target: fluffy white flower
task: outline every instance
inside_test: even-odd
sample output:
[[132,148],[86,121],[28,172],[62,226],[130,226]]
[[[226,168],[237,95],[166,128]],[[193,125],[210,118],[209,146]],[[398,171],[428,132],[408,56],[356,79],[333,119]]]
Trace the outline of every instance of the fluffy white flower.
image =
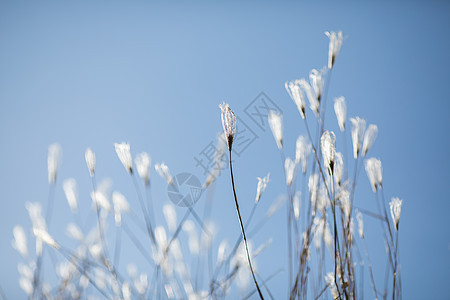
[[289,187],[291,185],[293,180],[295,176],[295,164],[288,156],[285,161],[285,167],[286,183]]
[[303,91],[301,87],[300,80],[294,80],[296,81],[285,82],[285,87],[292,100],[293,100],[297,107],[302,118],[305,119],[305,96]]
[[364,237],[364,228],[363,217],[360,211],[356,210],[356,217],[358,224],[358,232],[362,240]]
[[167,204],[163,206],[163,213],[166,220],[167,226],[168,224],[169,231],[173,232],[176,230],[177,224],[177,217],[176,212],[174,206],[170,204]]
[[315,69],[311,70],[309,75],[311,86],[314,91],[317,100],[320,104],[322,93],[324,85],[324,76],[326,72],[326,68],[322,68],[320,71]]
[[335,157],[334,176],[335,181],[338,186],[341,186],[342,182],[343,173],[344,169],[343,158],[341,153],[340,152],[336,152]]
[[140,177],[143,179],[145,184],[148,185],[149,181],[149,168],[151,163],[151,159],[149,155],[145,152],[141,152],[143,153],[138,154],[135,159],[136,168]]
[[264,178],[257,177],[258,182],[257,187],[257,192],[256,196],[255,203],[258,203],[269,182],[269,178],[270,174],[269,172]]
[[172,185],[173,183],[173,179],[170,173],[170,171],[166,164],[164,163],[160,163],[162,164],[155,164],[155,169],[162,178],[166,180],[168,184]]
[[342,95],[341,97],[335,98],[334,101],[334,108],[335,112],[338,122],[339,127],[342,133],[345,129],[346,115],[346,104],[345,99]]
[[397,197],[393,197],[390,203],[389,202],[390,208],[391,216],[395,226],[396,230],[398,230],[402,204],[403,200],[401,200]]
[[272,132],[274,137],[277,144],[278,149],[282,150],[283,144],[283,132],[282,121],[282,117],[281,113],[278,113],[272,110],[270,110],[268,116],[268,121]]
[[117,155],[123,165],[127,171],[131,174],[132,172],[132,157],[130,151],[130,145],[127,143],[122,142],[121,144],[116,143],[114,144]]
[[296,158],[295,163],[297,164],[301,163],[302,165],[302,172],[306,174],[307,163],[308,165],[308,159],[311,152],[312,147],[311,145],[304,136],[299,136],[296,142]]
[[378,188],[378,187],[382,187],[382,168],[381,161],[375,158],[370,158],[366,160],[365,161],[365,169],[371,185],[373,191],[375,194]]
[[229,104],[225,103],[223,103],[219,105],[219,106],[221,110],[221,115],[222,123],[225,135],[227,139],[228,147],[229,151],[231,151],[232,147],[232,145],[236,130],[236,118],[234,112],[230,109]]
[[324,164],[328,171],[331,176],[334,172],[335,156],[336,149],[335,144],[335,136],[334,132],[330,131],[326,131],[322,134],[321,141],[321,147],[323,158]]
[[13,228],[14,241],[13,239],[12,243],[12,247],[16,250],[17,250],[25,259],[28,255],[27,241],[24,229],[21,226],[17,225]]
[[89,172],[91,177],[94,175],[95,171],[96,162],[96,158],[95,153],[90,149],[92,148],[87,148],[86,152],[85,153],[85,157],[86,163],[88,167]]
[[357,159],[359,155],[364,135],[366,125],[366,121],[365,120],[358,117],[354,117],[356,118],[351,118],[350,120],[352,124],[352,133],[353,151],[354,159]]
[[367,129],[364,136],[363,143],[363,150],[362,154],[364,158],[365,157],[369,149],[370,149],[374,142],[376,138],[378,131],[378,129],[376,125],[372,124],[370,124]]
[[121,226],[122,217],[122,213],[128,213],[130,212],[130,208],[129,204],[124,195],[117,191],[114,191],[112,195],[112,203],[113,201],[115,220],[116,226]]
[[61,154],[61,148],[59,144],[58,143],[54,143],[49,146],[48,151],[48,179],[50,184],[54,184],[56,180],[56,178],[59,162],[60,164]]
[[293,204],[294,216],[297,222],[299,220],[300,214],[300,207],[301,203],[300,201],[301,193],[300,191],[296,191],[293,198]]
[[33,233],[36,237],[38,239],[52,247],[56,248],[54,249],[59,249],[60,247],[56,242],[45,229],[35,228],[33,228]]
[[330,31],[332,32],[325,32],[329,39],[329,43],[328,62],[328,68],[331,69],[334,65],[336,59],[340,51],[342,44],[343,40],[343,36],[342,31],[337,31],[339,32]]
[[78,209],[78,196],[77,187],[75,179],[71,178],[70,179],[66,179],[63,183],[63,189],[67,200],[71,210],[74,213],[76,213]]

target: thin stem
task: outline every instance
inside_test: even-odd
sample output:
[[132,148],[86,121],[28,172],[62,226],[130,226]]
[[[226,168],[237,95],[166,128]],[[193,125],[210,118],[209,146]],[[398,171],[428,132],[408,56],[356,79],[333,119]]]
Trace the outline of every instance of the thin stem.
[[243,224],[241,216],[238,202],[235,189],[234,179],[232,167],[231,149],[229,150],[230,158],[230,171],[233,191],[236,208],[238,215],[239,220],[242,233],[244,241],[247,257],[254,282],[257,289],[259,295],[262,300],[264,299],[259,286],[256,279],[252,265],[248,249],[247,241]]

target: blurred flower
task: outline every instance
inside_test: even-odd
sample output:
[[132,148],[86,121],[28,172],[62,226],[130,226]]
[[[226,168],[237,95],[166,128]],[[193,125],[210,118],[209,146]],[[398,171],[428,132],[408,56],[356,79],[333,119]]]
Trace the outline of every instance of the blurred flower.
[[76,240],[81,242],[84,238],[84,236],[81,230],[77,225],[73,223],[69,223],[66,228],[66,232],[68,236]]
[[341,97],[335,98],[334,101],[335,101],[334,104],[335,113],[337,118],[339,127],[342,133],[345,129],[346,115],[346,106],[345,99],[342,95]]
[[293,200],[293,204],[294,216],[297,222],[299,220],[300,214],[300,199],[301,193],[302,192],[298,191],[294,194]]
[[302,169],[303,173],[306,173],[306,171],[308,160],[311,150],[312,146],[311,145],[304,136],[299,136],[296,142],[296,156],[295,163],[297,164],[302,163]]
[[358,232],[362,240],[364,237],[364,228],[363,217],[360,211],[358,210],[356,210],[356,217],[358,224]]
[[350,192],[346,189],[341,189],[337,197],[340,201],[341,205],[341,208],[344,214],[346,220],[348,220],[349,219],[351,206],[350,205]]
[[399,225],[399,221],[401,212],[402,202],[404,200],[400,200],[398,197],[393,197],[390,203],[389,202],[391,215],[393,221],[395,225],[396,230],[398,230]]
[[169,169],[165,163],[160,163],[162,164],[155,164],[155,169],[162,178],[166,180],[168,184],[172,185],[173,184],[173,180]]
[[362,154],[364,158],[365,157],[369,149],[370,149],[374,142],[376,138],[378,131],[378,129],[376,125],[372,124],[370,124],[367,129],[364,136],[363,143],[363,150]]
[[340,152],[336,152],[335,157],[334,176],[335,181],[338,186],[341,186],[343,173],[344,167],[342,155]]
[[258,181],[257,188],[257,192],[256,196],[255,203],[258,203],[262,195],[266,188],[268,183],[269,183],[269,179],[270,173],[269,173],[263,178],[257,177]]
[[304,93],[301,88],[300,80],[294,80],[296,81],[285,82],[285,87],[292,100],[293,100],[297,107],[299,111],[302,118],[305,119],[305,97]]
[[149,168],[151,163],[151,159],[149,155],[145,152],[142,152],[136,156],[135,161],[136,167],[139,175],[144,181],[145,185],[149,185]]
[[337,31],[339,32],[330,31],[332,32],[325,32],[325,33],[329,38],[329,42],[328,63],[328,68],[331,69],[334,65],[336,59],[340,51],[340,49],[342,45],[343,40],[343,36],[342,31]]
[[117,191],[114,191],[112,195],[112,200],[114,208],[114,213],[116,226],[121,226],[122,216],[122,212],[126,213],[130,212],[130,208],[129,204],[124,195]]
[[60,247],[56,242],[45,229],[37,228],[33,228],[33,233],[36,237],[38,239],[50,246],[56,249],[59,249]]
[[285,161],[285,167],[286,183],[289,187],[291,185],[293,180],[295,176],[294,171],[295,173],[295,164],[288,156]]
[[89,171],[91,177],[94,175],[95,171],[96,162],[96,158],[95,153],[90,149],[92,148],[87,148],[86,152],[85,153],[85,158]]
[[78,209],[78,199],[77,201],[78,195],[77,188],[75,179],[71,178],[70,179],[66,179],[63,183],[63,189],[67,200],[71,210],[74,213],[76,213]]
[[311,86],[314,91],[318,103],[320,103],[322,95],[322,93],[324,85],[324,76],[326,72],[326,68],[322,68],[320,71],[315,69],[311,70],[309,75]]
[[177,224],[177,217],[175,209],[173,205],[169,204],[165,204],[163,207],[163,213],[167,223],[169,231],[173,232],[176,230]]
[[382,168],[381,161],[375,158],[370,158],[366,160],[365,161],[365,166],[366,172],[370,182],[373,192],[376,193],[378,186],[382,188]]
[[221,110],[221,115],[222,123],[225,135],[227,139],[228,147],[229,151],[231,151],[232,147],[232,145],[236,130],[236,118],[232,110],[230,109],[229,104],[225,103],[223,103],[219,105],[219,106]]
[[56,180],[57,171],[58,167],[61,157],[61,148],[59,144],[58,143],[54,143],[49,146],[48,151],[48,179],[50,184],[54,184]]
[[335,146],[335,134],[331,131],[326,131],[322,134],[321,141],[321,148],[325,167],[327,168],[330,175],[333,175],[334,170],[335,156],[336,149]]
[[281,113],[278,113],[272,110],[270,110],[268,115],[268,119],[270,127],[274,137],[277,144],[278,149],[282,150],[283,144],[283,132],[282,121],[282,117]]
[[132,171],[132,159],[130,151],[130,145],[124,142],[120,144],[116,143],[114,144],[116,152],[118,156],[118,157],[125,168],[131,175]]
[[16,250],[25,258],[28,256],[28,252],[26,236],[24,230],[21,226],[17,225],[13,228],[14,241],[13,239],[12,243],[12,247]]
[[353,149],[354,159],[357,159],[360,152],[362,141],[363,141],[364,133],[366,125],[366,121],[365,120],[358,117],[354,117],[356,118],[351,118],[350,120],[352,124],[352,133]]
[[316,96],[313,94],[313,90],[309,83],[304,79],[300,79],[298,83],[299,83],[307,97],[310,105],[310,109],[314,112],[317,118],[319,117],[319,101],[318,101]]

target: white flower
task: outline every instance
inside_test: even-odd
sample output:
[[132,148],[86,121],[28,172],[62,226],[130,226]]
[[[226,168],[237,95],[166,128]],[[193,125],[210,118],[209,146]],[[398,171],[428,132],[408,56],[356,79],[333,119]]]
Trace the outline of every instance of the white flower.
[[389,202],[390,208],[391,216],[395,226],[396,230],[398,230],[401,211],[402,201],[404,200],[401,200],[397,197],[393,197],[390,203]]
[[307,96],[307,97],[309,101],[311,110],[314,112],[317,117],[319,117],[319,101],[318,101],[316,96],[313,94],[313,90],[309,84],[305,79],[300,79],[299,82],[300,85]]
[[20,226],[16,225],[13,229],[14,240],[12,242],[12,247],[16,250],[17,250],[25,259],[28,255],[27,241],[24,229]]
[[63,189],[67,200],[71,210],[74,213],[76,213],[78,208],[78,199],[77,201],[78,195],[77,188],[75,179],[71,178],[70,179],[66,179],[63,183]]
[[54,184],[56,180],[57,171],[58,167],[61,157],[61,148],[59,144],[58,143],[54,143],[49,146],[48,151],[48,179],[50,184]]
[[151,159],[149,155],[145,152],[142,152],[136,156],[135,161],[136,166],[139,176],[143,179],[145,184],[148,185],[149,181],[149,168],[151,163]]
[[382,168],[381,161],[375,158],[370,158],[366,160],[365,161],[365,169],[371,185],[373,191],[375,194],[378,188],[378,187],[382,187]]
[[171,185],[173,184],[173,180],[169,169],[165,163],[160,163],[162,164],[155,164],[155,169],[162,178],[164,179]]
[[289,187],[291,185],[295,175],[294,173],[295,171],[295,164],[288,156],[285,161],[285,167],[286,183]]
[[268,121],[272,132],[274,137],[277,144],[278,149],[282,150],[283,144],[283,132],[282,121],[282,117],[281,113],[278,113],[272,110],[270,110],[268,116]]
[[219,106],[221,110],[221,115],[222,123],[225,135],[227,139],[228,147],[229,151],[231,151],[232,147],[232,145],[236,130],[236,119],[235,115],[227,103],[223,103],[219,105]]
[[174,206],[170,204],[167,204],[163,206],[163,213],[166,220],[166,222],[170,231],[173,232],[176,230],[177,224],[177,217],[176,212]]
[[329,42],[328,63],[328,68],[331,69],[334,65],[336,59],[340,51],[342,44],[343,40],[343,36],[342,31],[337,31],[339,32],[330,31],[332,32],[325,32],[325,33],[329,38]]
[[367,129],[364,136],[363,143],[363,150],[362,154],[364,158],[365,157],[369,149],[370,149],[374,142],[376,138],[378,131],[378,129],[376,125],[372,124],[370,124]]
[[294,101],[299,111],[302,118],[305,119],[305,96],[303,91],[301,88],[300,80],[294,80],[296,81],[285,82],[285,87],[292,100]]
[[108,200],[106,193],[102,191],[98,190],[96,191],[92,191],[90,194],[91,197],[94,203],[100,208],[102,208],[107,211],[111,211],[111,206]]
[[92,148],[87,148],[86,152],[85,153],[85,157],[86,163],[88,167],[89,171],[91,177],[94,176],[96,163],[96,158],[95,153],[90,149]]
[[352,124],[352,133],[353,149],[354,159],[358,159],[357,158],[360,152],[361,146],[363,139],[366,125],[366,121],[365,120],[358,117],[354,117],[356,118],[351,118],[350,120]]
[[125,168],[131,175],[132,171],[132,159],[130,151],[130,145],[127,143],[124,143],[124,142],[120,144],[116,143],[114,144],[116,152],[118,156],[118,157]]
[[326,72],[326,68],[322,68],[320,71],[315,69],[311,70],[309,75],[311,86],[314,91],[317,100],[320,104],[322,93],[324,85],[324,76]]
[[311,150],[312,146],[311,145],[304,136],[299,136],[296,142],[296,158],[295,163],[297,164],[302,163],[302,169],[303,173],[306,173],[306,171],[308,160]]
[[122,216],[122,212],[127,213],[131,210],[129,204],[124,195],[117,191],[114,191],[112,195],[112,203],[113,201],[115,220],[116,226],[121,226]]
[[49,234],[45,229],[35,228],[33,228],[33,233],[36,237],[38,239],[52,247],[56,248],[54,249],[59,249],[60,247],[56,242]]
[[257,188],[257,192],[256,196],[255,203],[258,203],[269,182],[269,178],[270,174],[269,172],[264,178],[257,177],[258,181]]
[[341,97],[335,98],[334,101],[334,108],[335,112],[338,122],[339,127],[342,133],[345,129],[346,113],[346,104],[345,99],[342,95]]
[[326,131],[322,134],[321,141],[321,148],[325,167],[327,168],[330,175],[333,175],[334,170],[335,156],[336,149],[335,146],[335,134],[331,131]]
[[340,186],[342,182],[342,179],[344,167],[342,154],[340,152],[336,152],[335,157],[334,176],[334,178],[338,186]]
[[358,224],[358,232],[362,240],[364,237],[364,228],[363,217],[360,211],[356,210],[356,217]]

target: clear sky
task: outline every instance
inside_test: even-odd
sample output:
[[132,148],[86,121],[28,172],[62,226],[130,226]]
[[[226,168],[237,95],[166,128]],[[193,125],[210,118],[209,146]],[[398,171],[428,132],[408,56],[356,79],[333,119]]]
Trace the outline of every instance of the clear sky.
[[[71,217],[61,186],[62,180],[71,177],[77,180],[80,192],[81,207],[89,208],[90,179],[84,161],[84,151],[89,145],[97,154],[97,177],[113,179],[114,188],[126,195],[132,205],[137,205],[132,184],[116,156],[113,142],[128,141],[133,155],[143,151],[149,152],[153,162],[166,162],[173,174],[189,171],[204,181],[204,176],[194,159],[215,137],[221,128],[218,104],[226,100],[242,120],[252,128],[258,137],[234,162],[242,213],[248,215],[255,195],[257,179],[271,172],[271,179],[258,212],[261,216],[276,197],[285,191],[279,155],[270,130],[256,126],[245,114],[245,108],[263,91],[284,113],[285,143],[288,155],[293,156],[296,137],[306,133],[297,110],[284,89],[285,81],[307,76],[310,69],[323,67],[327,62],[328,40],[323,31],[342,30],[346,37],[331,80],[329,97],[346,96],[349,117],[358,115],[379,126],[378,137],[369,155],[380,158],[383,164],[386,197],[398,196],[404,200],[401,220],[400,245],[404,299],[442,299],[450,294],[450,232],[447,220],[450,210],[447,190],[450,164],[448,129],[450,66],[450,3],[441,1],[326,2],[221,2],[73,1],[0,1],[0,201],[2,205],[0,212],[0,285],[10,299],[24,298],[24,293],[19,289],[17,263],[22,259],[11,247],[13,225],[20,224],[29,230],[30,224],[24,205],[27,201],[47,202],[47,149],[49,144],[59,141],[64,152],[56,190],[55,216],[49,231],[64,242],[64,226]],[[285,212],[283,208],[253,239],[256,246],[273,237],[272,245],[257,258],[260,273],[265,277],[286,266],[285,233]],[[212,212],[218,229],[214,250],[222,238],[233,239],[240,233],[227,174],[218,178]],[[365,171],[358,178],[357,201],[362,206],[375,210],[374,199]],[[165,182],[152,172],[155,211],[168,201]],[[285,297],[287,272],[283,271],[268,283],[276,296]],[[339,132],[333,111],[329,105],[326,128]],[[374,242],[380,242],[378,223],[368,221],[368,231],[373,230]],[[374,265],[382,265],[375,277],[382,281],[385,260],[377,261],[374,253]],[[143,259],[137,256],[128,260],[138,263]],[[205,200],[204,195],[198,202],[200,210]],[[184,211],[180,207],[177,211],[180,219]]]

